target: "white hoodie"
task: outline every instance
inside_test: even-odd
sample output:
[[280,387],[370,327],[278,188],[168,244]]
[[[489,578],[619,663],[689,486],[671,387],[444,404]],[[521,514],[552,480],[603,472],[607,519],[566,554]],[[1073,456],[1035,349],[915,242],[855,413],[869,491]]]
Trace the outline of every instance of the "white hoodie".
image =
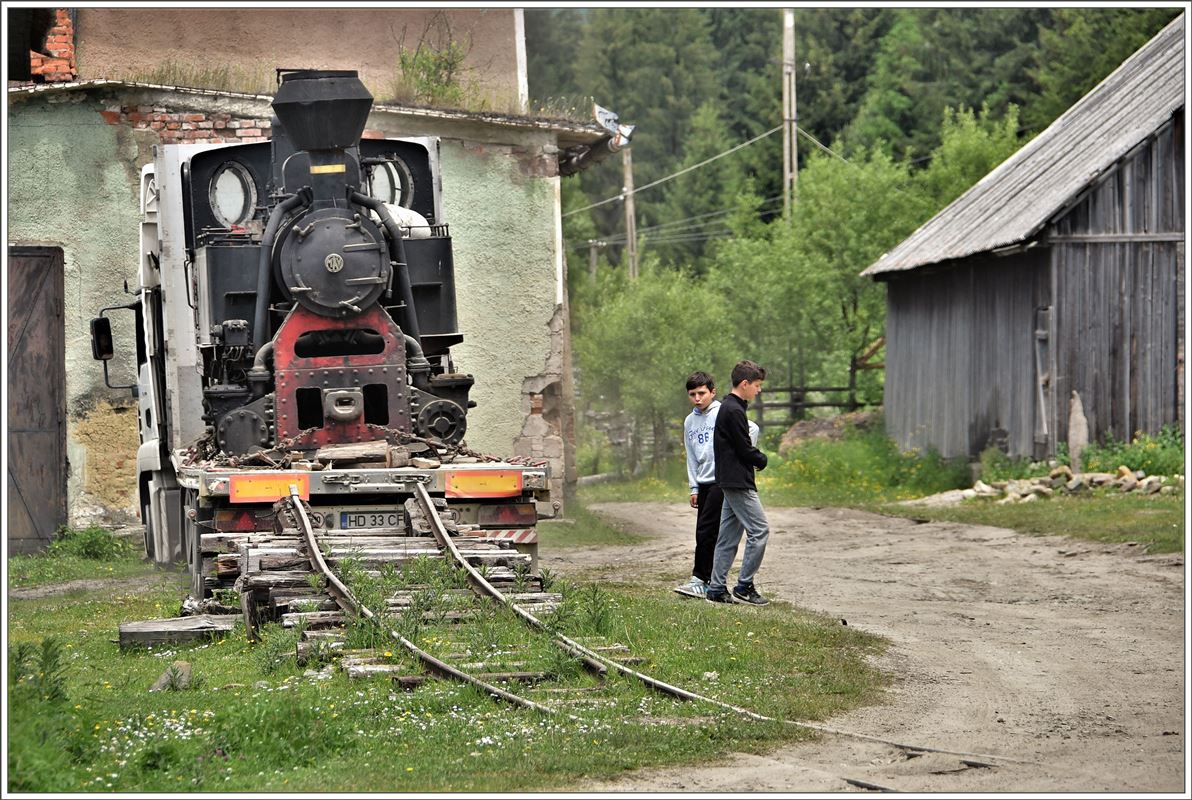
[[[690,492],[694,496],[698,491],[698,484],[710,484],[715,482],[715,470],[712,438],[721,401],[713,400],[706,412],[700,412],[698,408],[694,408],[684,421],[684,440]],[[756,447],[760,431],[759,427],[753,420],[747,420],[749,436],[752,444]]]

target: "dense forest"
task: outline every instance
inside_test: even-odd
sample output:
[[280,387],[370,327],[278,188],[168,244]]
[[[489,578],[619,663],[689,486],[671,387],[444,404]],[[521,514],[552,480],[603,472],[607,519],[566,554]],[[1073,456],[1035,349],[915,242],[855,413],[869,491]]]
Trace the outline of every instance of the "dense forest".
[[[623,202],[597,204],[622,192],[622,169],[617,157],[564,182],[564,217],[575,350],[583,401],[588,407],[626,411],[639,429],[663,430],[685,412],[682,380],[693,369],[711,369],[724,383],[732,363],[747,356],[767,366],[777,384],[839,385],[861,354],[870,355],[884,331],[884,287],[857,274],[1037,134],[1181,12],[1173,8],[801,8],[794,11],[799,175],[791,220],[782,218],[782,10],[726,6],[714,8],[525,9],[530,93],[537,113],[588,118],[593,100],[636,127],[632,147],[635,186],[659,185],[635,192],[640,277],[631,283],[626,274]],[[881,370],[858,371],[859,400],[881,403]],[[596,275],[589,274],[590,240],[599,242]],[[670,178],[731,149],[730,154]]]

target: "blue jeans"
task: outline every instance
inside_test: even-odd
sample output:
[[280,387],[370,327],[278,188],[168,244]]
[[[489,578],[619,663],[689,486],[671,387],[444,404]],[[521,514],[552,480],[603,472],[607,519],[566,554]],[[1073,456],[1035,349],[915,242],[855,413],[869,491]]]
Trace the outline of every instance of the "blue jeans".
[[718,592],[725,590],[729,570],[736,556],[738,545],[743,534],[746,534],[746,542],[736,588],[750,587],[762,561],[769,535],[769,524],[756,490],[723,488],[724,497],[718,538],[714,554],[712,573],[708,587],[709,591]]

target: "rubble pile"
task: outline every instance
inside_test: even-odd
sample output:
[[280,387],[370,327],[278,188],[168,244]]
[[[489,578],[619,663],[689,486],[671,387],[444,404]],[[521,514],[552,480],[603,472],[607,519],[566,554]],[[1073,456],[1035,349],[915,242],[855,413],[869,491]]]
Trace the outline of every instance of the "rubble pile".
[[1057,465],[1048,475],[1030,478],[984,482],[978,479],[971,488],[953,490],[913,500],[903,501],[904,505],[948,505],[975,498],[999,498],[993,501],[1000,505],[1033,502],[1064,494],[1078,494],[1100,488],[1126,493],[1152,495],[1182,493],[1184,489],[1184,475],[1169,476],[1147,475],[1141,470],[1135,471],[1122,464],[1114,473],[1098,472],[1075,473],[1066,465]]

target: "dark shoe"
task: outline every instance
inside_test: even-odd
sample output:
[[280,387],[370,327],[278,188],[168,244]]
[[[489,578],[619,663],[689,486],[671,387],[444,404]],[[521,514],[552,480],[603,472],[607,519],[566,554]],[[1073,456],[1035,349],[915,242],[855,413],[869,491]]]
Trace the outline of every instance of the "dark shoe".
[[714,591],[709,589],[706,593],[705,598],[708,602],[716,603],[731,604],[735,602],[730,594],[724,590]]
[[769,603],[768,599],[758,593],[753,584],[746,587],[737,587],[733,589],[732,595],[741,601],[752,605],[763,606]]

